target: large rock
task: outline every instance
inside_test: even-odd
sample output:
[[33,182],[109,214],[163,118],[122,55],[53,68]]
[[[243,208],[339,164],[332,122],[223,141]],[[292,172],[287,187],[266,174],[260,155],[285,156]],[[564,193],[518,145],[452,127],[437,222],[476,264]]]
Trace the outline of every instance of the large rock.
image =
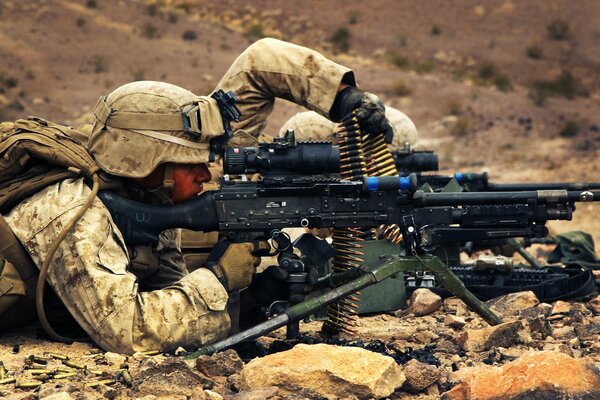
[[305,388],[329,399],[334,399],[355,396],[361,398],[381,398],[389,395],[404,383],[405,379],[401,369],[391,357],[381,355],[364,349],[352,347],[342,347],[323,344],[311,345],[299,344],[290,350],[255,359],[246,365],[240,375],[240,390],[251,390],[273,386],[279,387],[283,391],[292,394]]
[[495,298],[486,302],[491,310],[503,318],[517,316],[520,311],[538,305],[539,301],[535,294],[531,291],[526,291],[522,292],[512,293]]
[[404,365],[403,372],[406,378],[406,380],[402,388],[414,393],[422,391],[426,388],[439,380],[442,375],[441,371],[435,367],[418,361],[418,360],[413,359]]
[[441,307],[442,303],[441,297],[427,289],[420,288],[414,291],[411,297],[409,306],[406,312],[412,314],[416,316],[422,316],[430,314],[436,311]]
[[552,308],[551,315],[567,315],[571,311],[572,307],[570,303],[563,301],[559,300],[554,303]]
[[509,347],[519,342],[519,331],[523,329],[523,324],[519,321],[512,321],[493,326],[488,327],[481,329],[470,329],[465,331],[458,336],[457,340],[459,345],[466,351],[472,351],[477,352],[489,350],[494,347]]
[[482,366],[463,369],[452,375],[453,379],[461,382],[442,396],[442,400],[456,400],[477,399],[481,400],[504,399],[595,399],[600,398],[600,376],[597,371],[587,364],[559,352],[544,352],[527,353],[518,359],[500,367],[494,367]]

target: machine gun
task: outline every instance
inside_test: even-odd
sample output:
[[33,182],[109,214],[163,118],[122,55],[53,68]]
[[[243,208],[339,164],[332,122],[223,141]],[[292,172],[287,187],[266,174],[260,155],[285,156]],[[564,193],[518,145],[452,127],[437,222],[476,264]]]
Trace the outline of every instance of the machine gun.
[[[465,288],[461,282],[438,258],[430,256],[438,247],[465,242],[517,237],[544,237],[548,233],[544,223],[550,220],[570,220],[576,202],[600,200],[600,192],[584,190],[552,190],[489,192],[428,193],[417,189],[416,175],[405,177],[366,177],[359,181],[343,181],[335,174],[339,159],[339,149],[326,142],[296,143],[291,135],[271,143],[252,148],[228,148],[224,155],[224,171],[228,174],[246,174],[260,172],[264,180],[253,182],[222,178],[219,190],[206,192],[182,204],[168,206],[139,203],[107,191],[101,192],[99,196],[109,210],[127,243],[132,245],[157,243],[160,232],[175,227],[207,232],[217,231],[234,242],[246,242],[261,238],[272,238],[280,267],[287,272],[290,306],[302,301],[296,294],[301,293],[308,276],[303,260],[293,253],[291,239],[282,229],[292,227],[358,227],[365,229],[392,226],[402,234],[402,239],[394,254],[382,255],[382,268],[385,272],[368,272],[373,279],[359,276],[360,286],[352,285],[326,295],[328,302],[334,301],[363,285],[371,284],[400,271],[424,269],[433,271],[436,279],[462,299],[492,325],[501,322],[499,318]],[[299,332],[296,317],[289,317],[288,336],[293,337]],[[275,313],[289,315],[284,308]],[[367,273],[359,270],[358,276]]]

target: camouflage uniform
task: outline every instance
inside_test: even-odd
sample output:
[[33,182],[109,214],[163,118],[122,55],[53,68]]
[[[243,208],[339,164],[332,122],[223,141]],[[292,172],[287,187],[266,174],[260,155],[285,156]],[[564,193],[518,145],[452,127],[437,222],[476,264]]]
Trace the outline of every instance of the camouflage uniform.
[[[301,140],[318,140],[335,141],[334,130],[337,124],[312,111],[305,111],[296,114],[285,123],[280,130],[279,135],[282,136],[289,129],[294,130],[296,139]],[[393,140],[390,146],[393,150],[403,148],[407,141],[412,146],[416,144],[418,135],[415,125],[408,116],[396,109],[386,106],[385,114],[389,121],[394,132]]]
[[[152,250],[162,256],[152,284],[143,292],[143,281],[129,271],[131,257],[120,233],[102,202],[96,197],[92,206],[77,223],[61,244],[49,267],[48,282],[80,326],[105,350],[123,353],[155,349],[173,349],[179,346],[196,346],[209,343],[226,335],[231,325],[226,309],[227,292],[211,272],[203,267],[186,275],[181,256],[177,235],[163,238],[164,247]],[[327,116],[342,79],[353,84],[353,75],[351,71],[328,60],[314,51],[272,39],[263,39],[248,48],[234,63],[217,87],[235,91],[245,118],[236,126],[254,134],[259,133],[272,109],[275,97],[284,97]],[[6,217],[8,223],[39,268],[58,234],[83,204],[90,191],[81,179],[64,181],[48,187],[14,207]],[[152,171],[148,167],[167,161],[161,151],[131,154],[132,141],[161,141],[161,131],[128,131],[114,128],[114,136],[103,135],[94,125],[88,146],[101,167],[107,172],[117,176],[140,177]],[[205,157],[190,146],[181,146],[179,162],[203,162]],[[163,150],[168,153],[170,144],[160,142]],[[108,121],[107,116],[96,115],[96,119]],[[135,105],[135,94],[125,94],[133,96],[131,103]]]

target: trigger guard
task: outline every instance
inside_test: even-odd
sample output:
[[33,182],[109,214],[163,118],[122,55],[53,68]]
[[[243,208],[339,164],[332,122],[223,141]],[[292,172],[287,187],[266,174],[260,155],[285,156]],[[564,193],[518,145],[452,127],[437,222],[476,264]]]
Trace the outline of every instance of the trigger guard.
[[[293,247],[293,242],[292,244],[291,238],[289,234],[285,232],[277,230],[271,235],[271,246],[274,250],[272,254],[269,254],[269,256],[273,256],[284,252],[288,250]],[[278,235],[285,235],[283,236],[287,238],[289,244],[284,248],[282,250],[277,243],[277,242],[274,238]]]

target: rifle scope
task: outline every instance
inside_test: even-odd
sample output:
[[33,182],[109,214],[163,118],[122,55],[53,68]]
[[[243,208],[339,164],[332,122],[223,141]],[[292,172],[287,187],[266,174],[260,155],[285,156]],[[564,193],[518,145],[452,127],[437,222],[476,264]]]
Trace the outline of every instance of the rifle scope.
[[316,174],[339,173],[340,155],[339,147],[327,142],[283,142],[279,141],[272,143],[262,143],[257,147],[232,147],[225,150],[223,163],[224,173],[234,175],[259,173],[265,175],[295,175]]
[[413,150],[407,151],[399,150],[393,152],[393,159],[399,172],[414,172],[435,171],[439,171],[438,156],[432,151],[417,151]]

